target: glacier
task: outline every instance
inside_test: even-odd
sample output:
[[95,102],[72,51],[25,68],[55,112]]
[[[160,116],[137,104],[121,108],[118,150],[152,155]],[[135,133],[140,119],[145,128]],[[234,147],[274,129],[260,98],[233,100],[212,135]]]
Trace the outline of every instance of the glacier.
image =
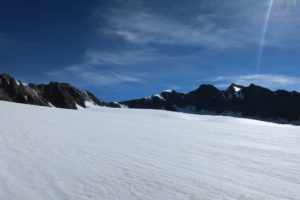
[[0,101],[0,199],[19,200],[31,200],[35,199],[52,200],[77,200],[106,199],[110,200],[123,199],[164,200],[168,199],[175,200],[195,199],[208,200],[224,199],[233,200],[251,200],[255,199],[274,200],[300,200],[300,126],[283,125],[247,119],[219,116],[197,115],[154,110],[117,109],[94,106],[83,110],[70,110],[19,104]]

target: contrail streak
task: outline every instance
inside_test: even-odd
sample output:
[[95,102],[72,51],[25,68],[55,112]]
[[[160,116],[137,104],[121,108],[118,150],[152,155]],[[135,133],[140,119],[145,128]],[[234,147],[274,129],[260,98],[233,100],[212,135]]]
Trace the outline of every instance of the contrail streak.
[[264,48],[266,40],[266,35],[268,30],[269,20],[270,22],[270,17],[271,15],[274,2],[274,0],[270,0],[266,17],[264,24],[260,45],[257,62],[256,73],[260,73],[262,61],[263,54],[264,52]]

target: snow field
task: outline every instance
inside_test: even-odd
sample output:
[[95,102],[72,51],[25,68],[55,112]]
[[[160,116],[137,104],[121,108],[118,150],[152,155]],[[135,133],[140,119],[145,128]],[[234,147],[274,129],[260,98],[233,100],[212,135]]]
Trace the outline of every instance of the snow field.
[[300,199],[300,127],[269,123],[246,119],[217,116],[205,116],[150,110],[118,109],[95,107],[84,110],[70,110],[33,106],[4,102],[0,102],[0,199],[19,200],[27,200],[40,199],[46,200],[111,199],[151,199],[174,200],[195,199],[200,200],[232,199],[244,200],[260,199],[269,200]]

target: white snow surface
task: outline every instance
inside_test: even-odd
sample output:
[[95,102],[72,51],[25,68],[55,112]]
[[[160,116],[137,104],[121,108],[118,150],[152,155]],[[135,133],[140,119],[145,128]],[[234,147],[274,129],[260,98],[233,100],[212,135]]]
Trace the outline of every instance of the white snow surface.
[[238,92],[242,89],[240,87],[234,86],[235,93],[236,92]]
[[26,105],[4,102],[0,102],[0,199],[7,200],[110,200],[120,199],[183,200],[187,199],[204,200],[300,200],[300,128],[295,126],[275,124],[246,119],[218,116],[203,116],[163,111],[126,109],[98,108],[79,110],[70,110]]
[[85,101],[85,105],[87,109],[88,108],[98,107],[98,105],[91,101]]

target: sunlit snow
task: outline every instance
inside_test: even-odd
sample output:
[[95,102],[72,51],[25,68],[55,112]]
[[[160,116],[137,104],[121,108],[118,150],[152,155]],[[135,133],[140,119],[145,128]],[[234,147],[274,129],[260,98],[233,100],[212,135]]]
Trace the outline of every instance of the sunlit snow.
[[240,87],[234,86],[235,93],[236,92],[238,92],[242,89]]
[[217,199],[244,200],[280,200],[284,199],[300,200],[300,127],[269,123],[246,119],[217,116],[203,116],[163,111],[124,109],[96,108],[81,110],[71,110],[33,106],[4,102],[0,102],[0,199],[9,200],[79,200],[102,199],[106,200],[123,199],[180,200],[189,199],[213,200]]

